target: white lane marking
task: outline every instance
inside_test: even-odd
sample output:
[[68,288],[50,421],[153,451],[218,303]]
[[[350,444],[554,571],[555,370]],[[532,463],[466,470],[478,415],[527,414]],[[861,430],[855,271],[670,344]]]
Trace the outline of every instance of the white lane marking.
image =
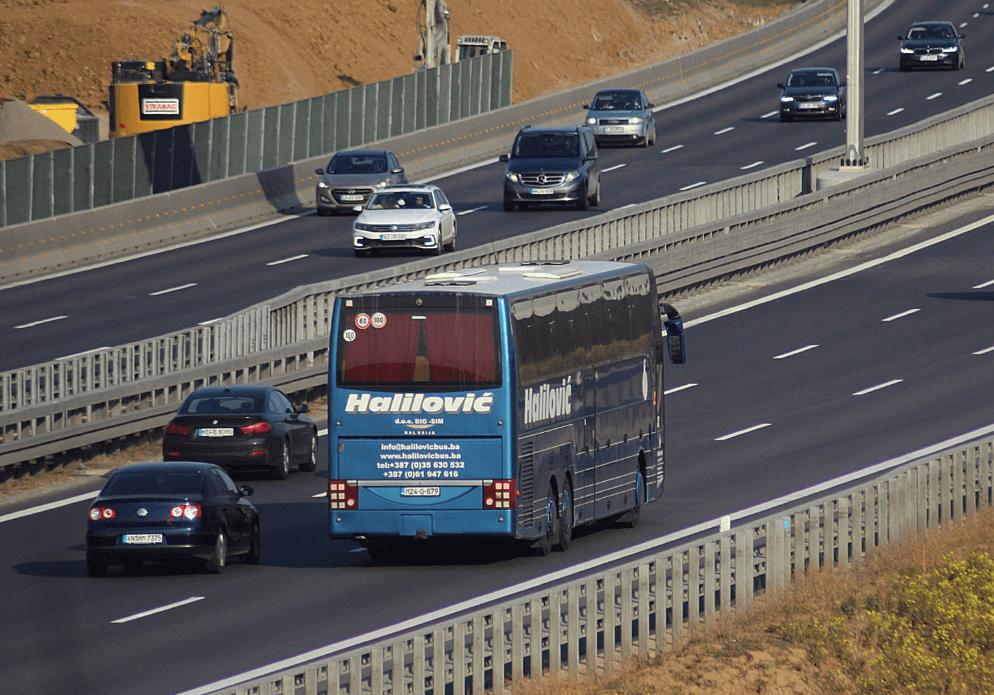
[[461,211],[456,213],[457,216],[461,216],[473,213],[479,211],[487,209],[490,206],[485,205],[467,210]]
[[788,296],[859,273],[890,261],[897,260],[918,251],[970,232],[994,222],[994,214],[930,239],[894,252],[890,255],[860,264],[842,271],[801,284],[797,286],[698,318],[684,322],[685,329],[697,325],[770,302],[777,301]]
[[713,133],[713,135],[718,136],[732,131],[736,128],[734,127],[727,127],[725,128],[717,131]]
[[775,110],[777,111],[772,111],[762,115],[762,116],[759,118],[764,119],[770,118],[779,114],[779,110]]
[[15,329],[22,329],[29,328],[48,323],[68,318],[68,316],[62,315],[48,318],[20,325],[14,326]]
[[920,308],[913,308],[897,314],[882,319],[882,322],[889,322],[911,315],[920,311]]
[[266,266],[275,266],[303,259],[308,257],[307,253],[275,261],[267,263]]
[[704,181],[700,181],[681,188],[679,189],[681,192],[693,189],[707,184],[708,183]]
[[669,148],[662,150],[661,153],[670,153],[683,148],[685,146],[681,145],[676,145]]
[[111,347],[107,346],[103,346],[101,347],[95,348],[77,353],[57,358],[57,360],[66,360],[84,356],[88,354],[99,352],[112,349]]
[[936,92],[926,97],[926,100],[933,100],[942,96],[942,92]]
[[741,170],[747,170],[763,165],[765,162],[761,160],[748,165],[740,167]]
[[994,66],[991,66],[984,71],[988,73],[994,72]]
[[736,437],[740,436],[771,426],[771,423],[761,423],[745,429],[727,434],[716,438],[715,441],[726,441]]
[[897,384],[902,383],[903,379],[895,379],[890,381],[867,388],[853,393],[852,396],[859,396],[868,394]]
[[810,142],[795,148],[795,151],[801,151],[815,146],[819,143],[815,142]]
[[84,493],[68,498],[51,502],[15,512],[0,515],[0,523],[6,522],[59,508],[80,502],[96,498],[100,490],[95,490],[90,492]]
[[158,296],[194,287],[198,284],[196,283],[188,283],[188,284],[154,292],[150,293],[149,297],[150,296]]
[[114,624],[122,624],[187,605],[206,599],[202,596],[193,596],[177,602],[122,618],[111,621]]
[[774,356],[773,360],[774,359],[783,359],[798,355],[816,348],[820,346],[815,344],[811,344],[794,350],[789,352]]
[[968,84],[972,82],[974,78],[966,78],[958,83],[959,86],[963,86]]
[[891,116],[896,115],[904,111],[905,109],[904,107],[900,107],[889,112],[888,111],[886,115]]
[[994,279],[988,281],[974,286],[973,289],[982,289],[992,285],[994,285]]
[[696,383],[689,383],[664,391],[664,395],[669,395],[675,393],[695,387],[699,384]]
[[975,355],[983,355],[992,352],[994,352],[994,346],[993,346],[986,348],[976,351],[971,354]]
[[887,68],[880,68],[870,73],[874,75],[879,75],[887,70]]
[[612,171],[623,168],[627,166],[627,164],[623,163],[622,163],[603,169],[602,168],[602,173],[604,173]]

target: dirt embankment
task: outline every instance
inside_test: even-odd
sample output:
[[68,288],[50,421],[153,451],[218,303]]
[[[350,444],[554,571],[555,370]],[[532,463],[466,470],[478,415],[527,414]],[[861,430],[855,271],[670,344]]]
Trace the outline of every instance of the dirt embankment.
[[[502,0],[446,0],[451,13],[450,36],[477,34],[501,36],[515,51],[513,99],[516,103],[665,59],[742,32],[777,17],[790,8],[791,0],[682,0],[637,4],[659,6],[663,11],[649,18],[630,0],[532,0],[523,4]],[[271,106],[410,73],[418,47],[419,0],[226,0],[223,4],[233,31],[235,70],[241,85],[239,102],[249,108]],[[131,59],[158,60],[170,56],[175,41],[188,31],[192,22],[219,3],[209,0],[0,0],[0,97],[30,100],[36,96],[61,94],[77,98],[95,112],[105,114],[112,61]],[[0,156],[18,156],[49,147],[45,143],[19,143],[0,147]]]

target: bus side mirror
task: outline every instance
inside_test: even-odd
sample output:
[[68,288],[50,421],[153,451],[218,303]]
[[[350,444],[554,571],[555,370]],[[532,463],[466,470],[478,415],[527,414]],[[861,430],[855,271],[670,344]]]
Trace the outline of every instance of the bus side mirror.
[[677,364],[686,364],[686,352],[685,337],[682,319],[676,308],[669,304],[665,303],[661,303],[661,307],[666,315],[663,324],[665,330],[670,362]]

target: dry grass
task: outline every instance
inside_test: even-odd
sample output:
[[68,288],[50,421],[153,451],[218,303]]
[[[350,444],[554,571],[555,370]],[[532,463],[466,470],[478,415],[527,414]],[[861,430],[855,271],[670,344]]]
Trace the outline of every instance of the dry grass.
[[655,657],[636,660],[612,673],[590,679],[528,682],[514,690],[525,695],[831,695],[929,694],[988,695],[994,691],[994,514],[988,510],[960,524],[951,524],[909,542],[876,550],[868,559],[846,570],[834,570],[804,576],[782,593],[763,596],[750,611],[722,620],[712,628],[698,628],[680,649]]

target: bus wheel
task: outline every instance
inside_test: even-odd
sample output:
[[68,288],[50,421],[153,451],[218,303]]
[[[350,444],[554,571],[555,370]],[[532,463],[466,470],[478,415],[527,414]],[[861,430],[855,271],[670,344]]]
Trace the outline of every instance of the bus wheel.
[[564,551],[568,550],[571,544],[572,538],[574,515],[573,502],[571,485],[567,480],[560,500],[559,513],[558,536],[558,547],[560,551]]
[[627,528],[635,528],[639,521],[641,508],[646,496],[646,492],[645,482],[641,467],[637,467],[636,472],[635,497],[635,503],[633,508],[622,516],[620,520],[621,525]]
[[545,556],[551,553],[553,546],[553,542],[557,539],[558,531],[556,520],[556,512],[557,504],[553,487],[549,486],[545,508],[545,526],[543,535],[534,545],[540,555]]

